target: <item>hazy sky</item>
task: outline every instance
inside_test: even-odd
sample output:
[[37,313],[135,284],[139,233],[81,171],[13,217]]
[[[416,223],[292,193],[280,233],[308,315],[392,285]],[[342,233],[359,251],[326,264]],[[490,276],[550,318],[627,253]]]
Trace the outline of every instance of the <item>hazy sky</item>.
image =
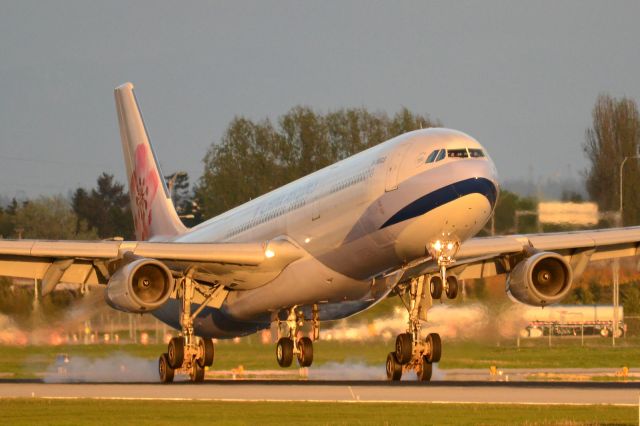
[[403,106],[439,119],[447,126],[472,134],[489,150],[503,179],[533,176],[576,176],[587,166],[581,147],[596,96],[602,92],[640,99],[640,1],[591,2],[583,1],[522,2],[324,1],[189,2],[185,1],[0,1],[0,196],[65,193],[79,186],[92,187],[99,172],[108,171],[124,182],[124,171],[112,91],[118,84],[132,80],[164,173],[183,169],[196,179],[202,172],[202,158],[211,142],[218,141],[227,124],[236,114],[255,118],[276,117],[299,103],[321,110],[361,106],[393,113]]

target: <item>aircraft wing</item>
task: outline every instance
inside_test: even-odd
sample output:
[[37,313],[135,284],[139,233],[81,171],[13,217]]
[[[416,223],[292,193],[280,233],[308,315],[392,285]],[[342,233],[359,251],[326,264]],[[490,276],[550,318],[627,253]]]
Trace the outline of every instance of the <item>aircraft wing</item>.
[[[640,227],[621,228],[538,234],[529,234],[474,238],[462,243],[456,256],[456,262],[448,269],[462,279],[483,278],[503,274],[509,271],[513,265],[533,251],[548,251],[557,253],[564,257],[572,267],[574,276],[580,275],[590,261],[600,260],[640,255]],[[430,259],[420,264],[408,267],[403,275],[402,281],[438,270],[436,263]]]
[[[43,293],[50,291],[60,282],[83,284],[105,284],[113,271],[112,264],[118,264],[126,254],[162,261],[174,271],[179,272],[193,266],[197,266],[195,277],[206,281],[212,270],[217,276],[227,276],[222,280],[224,285],[253,287],[264,284],[277,276],[288,264],[302,257],[303,253],[299,248],[286,240],[276,240],[254,243],[200,243],[113,241],[57,241],[35,240],[0,240],[0,276],[36,279],[43,280]],[[233,285],[236,275],[240,276],[239,282]]]

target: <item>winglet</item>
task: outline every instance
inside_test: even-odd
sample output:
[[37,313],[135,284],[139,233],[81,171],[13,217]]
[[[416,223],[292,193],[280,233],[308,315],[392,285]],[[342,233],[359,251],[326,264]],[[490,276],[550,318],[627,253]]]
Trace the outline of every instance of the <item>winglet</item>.
[[149,139],[147,131],[133,90],[134,86],[130,83],[125,83],[115,89],[114,93],[129,187],[131,207],[134,218],[134,222],[136,237],[138,241],[164,239],[174,237],[185,232],[186,228],[178,217]]

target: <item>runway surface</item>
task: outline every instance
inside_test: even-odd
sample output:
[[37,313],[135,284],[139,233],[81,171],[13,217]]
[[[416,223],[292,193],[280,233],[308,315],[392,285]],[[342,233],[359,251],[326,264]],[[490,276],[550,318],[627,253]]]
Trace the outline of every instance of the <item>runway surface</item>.
[[32,397],[41,398],[63,398],[195,400],[242,401],[317,401],[334,402],[457,403],[539,404],[602,404],[638,406],[640,395],[640,383],[568,383],[448,382],[434,382],[427,384],[412,382],[389,383],[385,382],[341,381],[324,382],[316,381],[301,382],[297,381],[266,382],[262,381],[207,381],[201,384],[177,383],[171,385],[134,383],[92,384],[85,383],[71,384],[47,384],[37,381],[1,380],[0,385],[0,398]]

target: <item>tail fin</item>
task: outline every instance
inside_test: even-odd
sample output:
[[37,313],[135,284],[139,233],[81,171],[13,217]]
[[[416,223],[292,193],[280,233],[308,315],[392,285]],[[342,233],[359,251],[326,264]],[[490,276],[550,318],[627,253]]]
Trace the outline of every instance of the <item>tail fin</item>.
[[126,83],[118,87],[114,91],[124,157],[129,185],[130,198],[137,240],[164,239],[176,236],[186,231],[175,210],[168,190],[149,140],[145,125],[140,112],[131,83]]

